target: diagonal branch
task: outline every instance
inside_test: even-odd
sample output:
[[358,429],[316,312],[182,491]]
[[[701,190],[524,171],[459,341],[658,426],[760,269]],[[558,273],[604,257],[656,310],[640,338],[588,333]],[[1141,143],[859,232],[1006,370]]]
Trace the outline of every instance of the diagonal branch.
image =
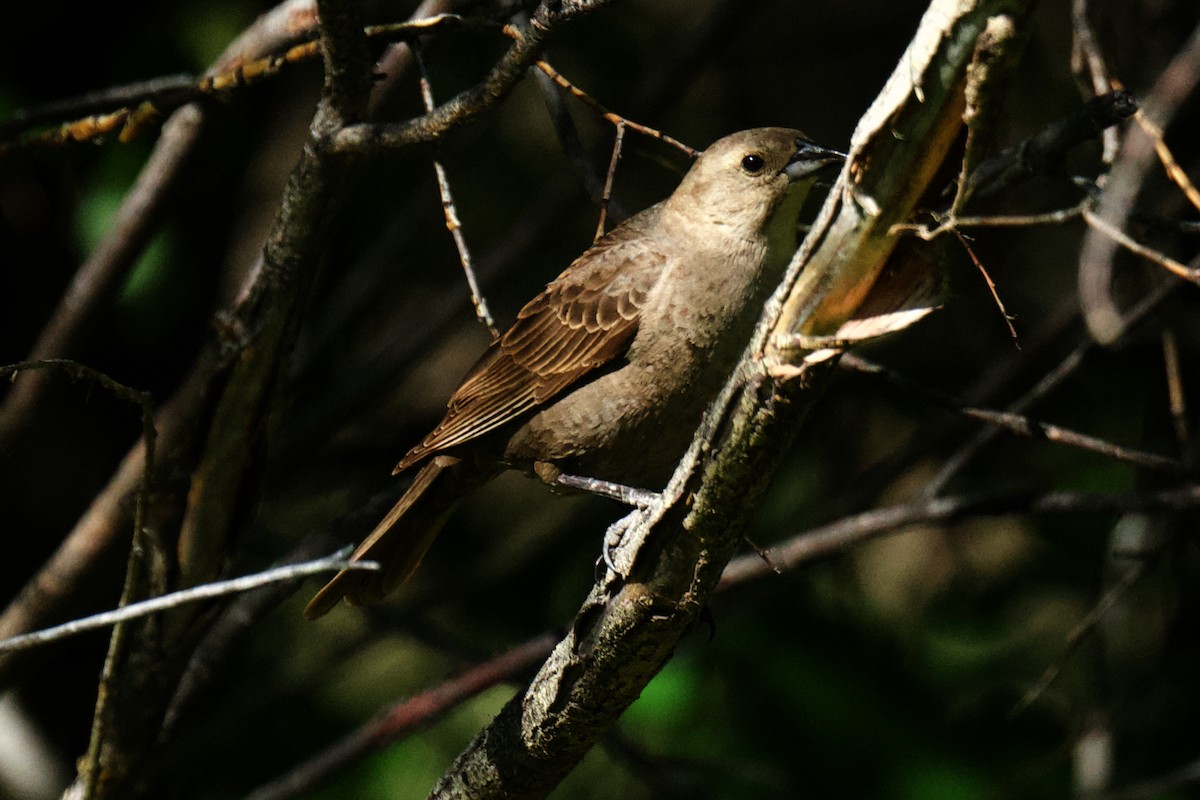
[[854,354],[847,354],[840,362],[842,366],[866,374],[878,376],[894,386],[931,403],[1018,435],[1060,443],[1086,450],[1133,465],[1178,475],[1184,471],[1184,465],[1176,459],[1115,444],[1102,439],[1038,420],[1023,414],[973,407],[958,398],[943,393],[895,371]]
[[[27,360],[58,358],[72,354],[89,337],[128,273],[149,242],[173,200],[173,192],[204,133],[206,114],[200,104],[193,103],[180,108],[168,119],[150,157],[116,213],[112,226],[78,269],[62,299],[37,340]],[[311,14],[312,0],[287,0],[260,17],[224,51],[209,71],[221,71],[230,63],[264,54],[296,34],[296,25]],[[0,451],[24,430],[48,386],[44,375],[28,375],[15,382],[0,407]]]
[[[1080,252],[1078,281],[1080,302],[1089,331],[1102,344],[1111,344],[1120,333],[1120,313],[1111,294],[1111,286],[1118,241],[1112,234],[1122,232],[1134,206],[1137,197],[1156,159],[1155,140],[1142,127],[1134,126],[1129,129],[1122,143],[1120,153],[1112,169]],[[1186,99],[1193,93],[1200,78],[1200,26],[1196,26],[1187,41],[1160,76],[1142,106],[1142,112],[1157,128],[1165,130]],[[1199,280],[1194,272],[1185,272],[1183,276],[1193,281]]]
[[431,112],[417,118],[399,123],[350,125],[333,134],[324,144],[333,154],[345,155],[381,149],[403,148],[436,140],[446,133],[494,107],[516,84],[524,75],[527,68],[535,63],[547,38],[556,27],[579,16],[609,5],[614,0],[568,0],[540,4],[528,23],[512,22],[504,29],[515,41],[481,82],[455,96]]
[[[796,429],[830,373],[829,361],[805,369],[805,380],[776,386],[765,369],[766,360],[748,355],[710,411],[696,439],[658,503],[622,520],[623,538],[612,556],[625,578],[610,572],[591,591],[568,633],[525,691],[513,698],[440,780],[430,798],[539,798],[547,795],[634,699],[668,659],[679,637],[699,615]],[[789,278],[765,317],[751,353],[764,351],[772,331],[832,332],[856,309],[896,243],[890,226],[905,220],[945,156],[960,125],[963,75],[975,41],[990,15],[1004,10],[1023,11],[1027,3],[937,1],[931,5],[906,56],[856,133],[848,166],[789,270]]]
[[[364,118],[371,77],[354,0],[320,0],[319,13],[327,70],[325,91],[310,125],[312,136],[292,172],[252,280],[233,307],[221,315],[218,335],[201,353],[178,395],[165,405],[155,424],[161,435],[161,450],[171,456],[160,472],[183,478],[156,489],[149,512],[154,524],[139,529],[128,567],[123,603],[211,581],[221,573],[248,511],[245,501],[254,486],[254,464],[268,428],[276,394],[317,267],[321,263],[343,176],[362,153],[334,152],[322,146],[349,124]],[[211,620],[205,608],[179,607],[150,619],[121,623],[114,631],[103,672],[88,754],[81,760],[77,794],[86,798],[139,797],[155,791],[147,772],[173,691],[192,648]],[[124,500],[134,491],[145,460],[133,450],[90,514],[84,550],[51,565],[69,572],[90,569],[98,547],[111,547],[128,527]],[[440,132],[473,118],[497,103],[525,74],[516,62],[504,60],[480,85],[423,119],[437,119]],[[559,2],[540,7],[529,26],[532,34],[519,49],[528,60],[554,28],[604,3]],[[4,632],[16,635],[36,620],[26,613]],[[59,573],[52,578],[59,586],[71,586],[69,574]],[[64,546],[68,551],[77,545],[74,532]]]

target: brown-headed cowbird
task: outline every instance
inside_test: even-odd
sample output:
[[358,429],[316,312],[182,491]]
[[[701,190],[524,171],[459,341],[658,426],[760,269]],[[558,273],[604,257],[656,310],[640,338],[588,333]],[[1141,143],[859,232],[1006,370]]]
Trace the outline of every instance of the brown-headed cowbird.
[[732,370],[768,297],[795,249],[798,217],[804,199],[823,167],[843,161],[841,154],[816,146],[797,130],[762,127],[729,135],[705,149],[670,197],[627,220],[594,244],[519,312],[516,322],[477,362],[450,400],[445,418],[398,462],[395,473],[422,464],[410,488],[354,553],[352,559],[380,561],[382,571],[342,571],[313,598],[305,612],[311,619],[325,614],[343,597],[354,603],[375,601],[408,578],[462,497],[506,468],[524,469],[552,483],[564,473],[640,488],[661,488],[689,443],[705,409]]

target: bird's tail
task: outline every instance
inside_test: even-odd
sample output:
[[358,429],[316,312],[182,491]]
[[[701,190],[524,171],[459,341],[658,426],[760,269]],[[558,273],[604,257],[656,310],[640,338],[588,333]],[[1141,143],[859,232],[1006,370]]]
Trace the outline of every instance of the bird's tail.
[[383,566],[380,571],[342,570],[315,595],[305,608],[305,617],[314,620],[329,612],[343,598],[354,605],[375,602],[406,581],[417,568],[426,552],[462,498],[489,478],[492,474],[458,458],[442,454],[434,457],[422,468],[407,491],[352,554],[351,561],[377,561]]

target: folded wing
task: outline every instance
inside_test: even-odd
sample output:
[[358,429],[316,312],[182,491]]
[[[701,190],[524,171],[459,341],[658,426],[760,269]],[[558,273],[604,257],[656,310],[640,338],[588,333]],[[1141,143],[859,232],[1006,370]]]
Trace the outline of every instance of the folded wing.
[[512,327],[483,356],[450,399],[445,417],[421,443],[408,452],[395,469],[397,473],[432,454],[477,438],[545,404],[590,373],[622,357],[634,338],[645,302],[667,265],[667,259],[640,236],[658,210],[654,207],[617,228],[574,263],[522,309]]

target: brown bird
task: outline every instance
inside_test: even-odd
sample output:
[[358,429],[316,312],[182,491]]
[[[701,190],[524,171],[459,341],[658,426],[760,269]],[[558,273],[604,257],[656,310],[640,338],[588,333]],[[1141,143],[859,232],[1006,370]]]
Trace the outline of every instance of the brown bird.
[[376,601],[409,577],[463,496],[506,469],[523,469],[552,484],[562,475],[582,476],[641,489],[662,488],[690,441],[706,407],[731,372],[768,297],[795,249],[799,211],[820,170],[845,156],[815,145],[797,130],[764,127],[732,134],[714,143],[698,158],[671,197],[628,219],[594,244],[519,312],[516,322],[479,360],[450,399],[444,419],[400,460],[393,474],[423,463],[410,488],[351,556],[353,560],[379,560],[382,571],[341,571],[309,603],[304,613],[312,620],[328,612],[344,597],[353,604]]

